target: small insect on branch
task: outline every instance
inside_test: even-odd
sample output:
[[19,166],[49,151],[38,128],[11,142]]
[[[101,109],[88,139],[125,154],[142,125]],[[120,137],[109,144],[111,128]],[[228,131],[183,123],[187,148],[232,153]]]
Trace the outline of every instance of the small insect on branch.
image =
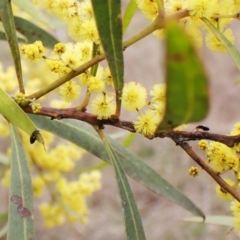
[[196,130],[199,131],[199,130],[208,131],[210,130],[210,128],[204,125],[198,125],[197,127],[196,125]]

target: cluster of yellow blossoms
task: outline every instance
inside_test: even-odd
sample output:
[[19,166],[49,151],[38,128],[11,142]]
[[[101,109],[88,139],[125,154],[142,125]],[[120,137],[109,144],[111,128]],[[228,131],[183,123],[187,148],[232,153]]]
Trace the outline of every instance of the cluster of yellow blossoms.
[[[33,60],[42,57],[44,58],[49,70],[59,76],[63,76],[92,58],[93,45],[97,46],[98,52],[102,51],[90,0],[76,1],[78,0],[43,0],[45,1],[34,0],[33,2],[64,21],[67,27],[69,36],[77,43],[59,43],[55,45],[52,55],[48,56],[43,56],[44,51],[40,42],[21,47],[22,52],[28,59]],[[232,15],[237,13],[240,8],[238,1],[225,1],[187,0],[164,0],[164,10],[167,16],[187,8],[188,12],[186,16],[179,20],[179,24],[183,26],[190,37],[197,47],[201,47],[203,42],[203,35],[201,29],[207,30],[206,43],[210,50],[221,52],[226,52],[225,48],[215,36],[201,20],[201,18],[206,17],[232,42],[235,40],[231,29],[226,27],[233,19]],[[87,88],[86,95],[88,99],[93,98],[90,103],[91,113],[96,114],[99,119],[106,119],[115,113],[115,109],[116,105],[114,95],[113,83],[109,68],[103,69],[99,64],[95,73],[91,69],[80,75],[78,83],[74,78],[60,87],[60,93],[63,100],[70,103],[79,99],[82,86]],[[156,84],[150,92],[151,99],[147,99],[147,91],[141,84],[134,82],[130,82],[124,84],[122,99],[124,109],[137,112],[137,117],[134,123],[135,130],[140,133],[146,136],[151,136],[155,131],[163,116],[164,108],[164,104],[165,88],[164,84]],[[136,0],[137,6],[151,22],[158,16],[159,8],[157,1],[141,0]],[[155,31],[156,36],[162,36],[163,29]]]
[[[70,103],[79,99],[82,87],[87,89],[86,94],[89,98],[95,94],[97,95],[91,100],[91,113],[97,115],[99,119],[106,119],[115,113],[116,105],[114,95],[113,83],[109,68],[103,69],[100,64],[95,75],[91,75],[91,70],[88,70],[77,78],[70,80],[60,87],[59,91],[63,100]],[[159,122],[163,116],[165,103],[165,84],[156,84],[150,92],[151,99],[147,100],[147,90],[140,83],[130,82],[124,85],[122,97],[123,108],[129,111],[133,111],[137,112],[138,116],[134,124],[136,131],[147,136],[152,135],[155,131]],[[41,49],[38,54],[35,50],[38,49],[35,45],[39,46],[39,40],[34,43],[27,45],[22,45],[21,50],[22,54],[29,60],[34,60],[42,57],[42,61],[45,61],[49,71],[59,76],[63,76],[80,65],[91,59],[91,53],[92,49],[88,41],[74,44],[70,43],[65,44],[61,43],[55,44],[52,55],[48,56],[44,56],[42,53],[47,51]],[[24,96],[20,92],[15,98],[18,103],[23,103]],[[41,109],[40,105],[33,104],[32,108],[34,112],[40,111]],[[142,114],[140,110],[145,107],[149,108]],[[113,91],[108,91],[108,89]]]
[[[101,188],[101,172],[94,170],[89,172],[77,173],[72,171],[76,169],[77,163],[82,157],[84,151],[72,144],[62,144],[59,140],[57,145],[46,152],[43,148],[40,143],[36,142],[34,145],[30,145],[28,136],[22,132],[22,137],[27,156],[28,162],[32,176],[33,193],[35,197],[40,197],[47,191],[49,194],[50,200],[41,204],[39,208],[45,222],[45,226],[49,228],[65,223],[67,221],[71,223],[80,222],[83,224],[87,222],[88,216],[88,210],[86,202],[86,198]],[[57,139],[51,134],[46,132],[42,132],[46,146],[53,144]],[[10,170],[6,170],[3,178],[1,181],[4,186],[9,186],[10,174]],[[75,180],[68,181],[68,174],[71,174],[71,179],[78,178]]]
[[[230,171],[234,173],[235,180],[229,179],[224,180],[231,186],[237,189],[239,187],[240,179],[240,144],[236,144],[232,149],[223,144],[218,142],[209,142],[205,140],[201,140],[198,144],[199,148],[205,151],[209,163],[215,171],[219,173],[219,174],[223,174]],[[234,198],[217,184],[216,189],[217,195],[223,200],[228,201],[232,201],[230,209],[231,209],[233,216],[233,226],[236,230],[240,231],[240,203],[232,199]],[[240,135],[240,123],[236,123],[233,129],[230,133],[230,135]]]
[[[203,30],[206,31],[205,41],[208,48],[212,51],[222,53],[226,53],[227,51],[223,45],[207,26],[204,23],[201,19],[206,18],[211,21],[214,26],[219,29],[230,42],[233,43],[235,39],[232,30],[228,26],[233,20],[240,11],[240,2],[233,0],[210,0],[212,1],[204,0],[164,0],[164,9],[166,16],[174,14],[182,10],[186,10],[188,11],[187,15],[179,20],[179,24],[183,27],[195,46],[199,48],[203,45]],[[136,0],[138,7],[143,13],[148,20],[153,21],[158,15],[159,11],[159,7],[156,0]],[[154,35],[160,39],[164,37],[163,31],[165,30],[161,29],[154,32]]]
[[[75,43],[59,43],[55,45],[52,53],[45,49],[41,41],[21,46],[21,52],[29,61],[23,63],[23,72],[27,80],[26,85],[26,93],[32,93],[49,84],[57,78],[64,76],[91,59],[95,47],[100,54],[102,51],[90,0],[33,0],[33,2],[64,21],[68,30],[68,34]],[[34,191],[35,195],[41,195],[44,189],[48,188],[52,194],[50,203],[41,206],[41,211],[48,227],[63,223],[66,219],[72,222],[78,221],[85,222],[88,213],[85,202],[85,198],[100,187],[100,173],[95,171],[88,174],[82,174],[77,181],[68,181],[63,174],[68,173],[74,168],[76,160],[81,159],[81,153],[72,145],[68,147],[60,144],[52,148],[48,154],[44,153],[34,145],[27,148],[30,166],[35,169],[37,175],[33,180]],[[206,45],[210,50],[222,53],[227,51],[221,43],[200,19],[206,17],[227,37],[230,42],[234,42],[234,37],[231,29],[226,27],[233,19],[234,14],[240,11],[240,2],[232,0],[213,1],[203,0],[164,0],[164,10],[167,16],[182,10],[188,9],[187,16],[179,20],[179,24],[183,26],[196,47],[201,47],[203,42],[202,30],[206,30]],[[113,83],[109,68],[104,68],[98,65],[96,69],[91,68],[84,73],[61,86],[59,90],[61,97],[65,102],[70,103],[79,99],[82,87],[86,88],[86,95],[84,99],[92,97],[90,104],[91,113],[97,115],[98,119],[106,119],[115,113],[116,106]],[[146,136],[152,136],[163,116],[165,105],[166,84],[154,84],[148,98],[146,88],[139,83],[129,82],[124,85],[122,97],[123,108],[128,111],[134,111],[137,115],[134,125],[136,131]],[[230,170],[239,173],[238,147],[231,149],[219,143],[209,143],[205,141],[200,141],[199,146],[207,152],[208,159],[216,171],[223,173]],[[5,72],[0,64],[0,79],[8,79],[12,81],[1,81],[2,88],[10,93],[14,93],[16,101],[20,104],[24,104],[26,100],[24,94],[16,92],[16,85],[12,85],[14,77],[14,68],[8,68]],[[149,20],[153,21],[158,15],[159,7],[156,0],[136,0],[138,7]],[[236,213],[240,206],[233,202],[231,208],[240,226],[239,214]],[[32,108],[35,114],[41,110],[41,104],[32,102]],[[63,103],[50,100],[51,107],[63,106]],[[153,34],[162,39],[164,30],[160,29]],[[190,171],[191,175],[196,176],[199,170],[193,167]],[[46,145],[52,143],[52,138],[46,135],[44,139],[48,139]],[[228,194],[222,192],[219,187],[219,195],[229,198]],[[6,174],[5,182],[8,174]]]
[[62,224],[67,220],[72,223],[80,222],[86,224],[89,211],[86,205],[86,197],[90,195],[101,187],[100,182],[100,178],[101,176],[99,171],[93,171],[90,173],[84,173],[80,175],[78,180],[74,181],[67,181],[66,178],[60,178],[56,181],[55,186],[55,199],[49,203],[45,203],[40,206],[40,210],[45,220],[45,224],[47,227],[51,227]]

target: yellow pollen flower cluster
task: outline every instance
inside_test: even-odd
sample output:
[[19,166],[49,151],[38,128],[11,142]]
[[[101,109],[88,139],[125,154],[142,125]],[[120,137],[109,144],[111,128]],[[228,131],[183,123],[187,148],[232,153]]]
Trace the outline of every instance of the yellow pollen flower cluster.
[[85,173],[80,175],[78,180],[74,181],[69,181],[65,178],[59,178],[56,184],[56,196],[59,200],[49,204],[45,203],[41,205],[40,210],[45,221],[46,227],[50,228],[55,226],[60,225],[67,221],[71,223],[81,222],[83,224],[87,223],[88,211],[86,203],[86,197],[90,195],[94,192],[100,189],[101,185],[100,183],[101,175],[99,171],[93,171],[90,173]]
[[66,45],[63,43],[57,43],[54,47],[54,48],[53,52],[57,55],[61,55],[60,56],[66,51]]
[[134,111],[139,110],[146,105],[147,92],[145,88],[139,83],[133,82],[128,82],[130,83],[126,83],[123,88],[123,92],[122,96],[123,106],[124,108],[130,111]]
[[63,100],[67,102],[72,102],[74,100],[78,99],[78,98],[80,94],[80,86],[74,81],[72,80],[65,83],[65,84],[60,87],[60,91],[59,91],[61,95]]
[[[206,37],[206,44],[208,48],[214,52],[225,53],[227,52],[227,50],[222,43],[212,32],[208,32],[208,33]],[[231,29],[229,28],[222,32],[225,37],[231,42],[233,43],[235,39],[233,35],[233,33]]]
[[106,94],[98,94],[92,101],[91,103],[92,113],[97,115],[98,116],[97,118],[101,120],[102,119],[107,119],[112,115],[115,113],[116,105],[115,100],[113,97]]
[[55,0],[57,1],[47,0],[42,1],[38,0],[35,0],[35,4],[48,10],[50,14],[56,15],[56,16],[65,21],[68,28],[68,33],[71,38],[76,42],[83,41],[87,40],[99,44],[100,42],[99,37],[96,25],[90,0],[79,1],[75,0]]
[[96,73],[95,76],[87,75],[89,74],[84,73],[80,75],[80,83],[86,86],[88,90],[89,93],[96,93],[103,92],[105,89],[104,75],[103,72],[104,74],[103,68],[99,65]]
[[64,75],[71,71],[71,69],[66,66],[63,62],[59,60],[47,59],[46,62],[47,66],[49,67],[50,71],[55,73],[59,73],[63,75]]
[[[228,193],[218,185],[217,184],[215,191],[216,189],[216,193],[219,198],[225,201],[231,201],[233,199],[232,195]],[[234,186],[234,182],[230,179],[224,179],[230,186]]]
[[[205,150],[209,162],[215,171],[219,172],[219,174],[223,174],[229,171],[233,171],[236,180],[228,179],[224,179],[225,182],[232,187],[237,190],[239,186],[240,166],[239,162],[240,158],[240,147],[238,143],[234,147],[230,148],[225,145],[221,143],[203,140],[202,140],[197,144],[201,150]],[[231,194],[230,194],[218,184],[215,189],[217,196],[221,199],[225,201],[231,201],[230,209],[233,215],[233,227],[240,233],[240,203],[235,200],[232,202],[233,198]],[[237,122],[234,127],[230,133],[230,135],[240,135],[240,122]]]
[[43,193],[44,187],[46,186],[46,182],[43,177],[39,176],[36,176],[38,177],[34,177],[32,180],[33,194],[33,195],[37,197],[40,197]]
[[198,147],[202,150],[206,150],[208,147],[208,141],[204,140],[200,140],[198,143]]
[[103,76],[104,82],[105,80],[106,85],[109,85],[113,87],[114,85],[111,73],[109,67],[107,67],[104,71]]
[[232,213],[233,217],[233,227],[236,231],[237,229],[237,232],[240,232],[240,203],[238,201],[234,200],[235,201],[232,201],[230,205],[230,209]]
[[152,21],[155,19],[158,13],[158,6],[156,1],[150,0],[136,0],[136,2],[138,6],[138,7],[143,13],[146,17],[148,19]]
[[38,58],[41,58],[44,51],[44,49],[43,45],[41,41],[36,41],[32,44],[24,45],[22,45],[20,49],[22,54],[29,60],[34,60]]
[[[225,48],[222,44],[204,23],[201,19],[206,18],[216,26],[225,36],[232,44],[235,40],[231,29],[227,29],[227,25],[232,22],[234,18],[225,16],[229,16],[239,13],[240,7],[238,1],[231,1],[231,3],[226,0],[220,1],[214,0],[210,1],[206,0],[168,0],[163,3],[165,15],[168,16],[185,9],[188,10],[188,15],[185,17],[179,20],[179,24],[185,29],[187,34],[197,48],[201,47],[203,42],[203,36],[202,29],[206,30],[207,34],[205,39],[207,47],[212,51],[223,53],[227,52]],[[137,6],[150,21],[153,21],[158,16],[159,12],[158,4],[157,0],[136,0]],[[157,38],[162,39],[164,36],[163,29],[158,29],[153,33]]]
[[96,76],[97,77],[93,76],[90,76],[88,79],[87,85],[88,89],[88,90],[90,93],[94,92],[96,93],[101,92],[103,91],[105,86],[104,81],[100,78]]
[[34,114],[35,113],[39,113],[41,111],[42,107],[39,103],[32,103],[31,107]]
[[213,167],[214,170],[220,173],[223,173],[229,170],[231,170],[238,171],[239,161],[234,150],[235,149],[230,148],[225,145],[221,143],[215,142],[210,142],[209,146],[208,147],[207,156],[208,160]]
[[25,95],[26,94],[21,93],[17,93],[14,98],[16,102],[20,105],[23,105],[27,103],[28,101]]
[[157,113],[154,111],[149,109],[143,114],[139,114],[136,121],[134,121],[134,126],[137,132],[149,137],[153,135],[155,133],[157,126],[159,122],[159,117]]
[[194,167],[192,166],[188,171],[190,176],[191,176],[195,177],[198,176],[199,172],[200,171],[198,167]]
[[218,2],[219,1],[214,0],[210,1],[206,0],[188,0],[187,3],[188,8],[190,15],[196,18],[200,18],[205,17],[209,18],[213,15],[214,9],[214,8]]

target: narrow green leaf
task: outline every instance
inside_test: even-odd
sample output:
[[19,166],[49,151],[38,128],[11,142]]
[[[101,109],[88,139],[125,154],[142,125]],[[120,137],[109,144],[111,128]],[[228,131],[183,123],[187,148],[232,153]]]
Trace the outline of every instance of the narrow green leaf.
[[1,21],[3,24],[8,42],[10,47],[14,63],[16,73],[19,85],[20,92],[24,92],[24,88],[22,76],[22,71],[19,51],[17,38],[15,25],[14,23],[14,19],[11,6],[11,1],[7,0],[1,0],[0,3],[0,13]]
[[113,0],[104,0],[106,1],[98,0],[92,0],[92,4],[95,16],[97,26],[103,48],[105,52],[106,56],[113,79],[116,95],[117,108],[116,113],[119,114],[120,110],[121,101],[120,99],[122,91],[123,85],[123,63],[122,40],[122,33],[121,10],[121,1],[119,0],[111,1]]
[[14,126],[11,124],[10,129],[11,127],[12,149],[11,173],[9,204],[8,229],[7,240],[23,240],[35,239],[35,235],[33,225],[33,211],[32,188],[31,179],[28,168],[27,164],[27,160],[24,153],[24,150],[21,144],[21,140]]
[[[141,159],[136,155],[132,152],[127,149],[120,144],[110,138],[107,138],[113,149],[116,154],[121,161],[123,167],[126,174],[134,179],[144,185],[152,191],[174,202],[185,209],[204,218],[204,214],[202,212],[195,204],[179,191],[171,185],[152,169]],[[56,120],[51,120],[45,117],[30,114],[30,117],[39,128],[48,131],[81,147],[85,149],[89,152],[107,162],[110,163],[109,157],[100,139],[93,128],[89,125],[83,122],[75,120],[69,120],[65,119],[60,121]]]
[[135,200],[129,184],[122,165],[118,157],[115,153],[106,139],[103,140],[106,149],[108,153],[110,161],[114,168],[115,175],[117,182],[119,191],[121,198],[122,206],[124,215],[125,229],[127,237],[127,239],[131,240],[133,239],[135,240],[146,239],[145,236],[143,228],[141,219]]
[[40,9],[35,6],[32,2],[33,1],[27,0],[13,0],[11,1],[15,4],[25,12],[26,12],[36,20],[43,23],[44,24],[48,26],[49,25],[49,21],[46,17],[41,11]]
[[137,7],[136,0],[130,0],[126,9],[124,13],[123,20],[123,33],[125,33],[131,21],[132,17],[133,17],[135,12],[136,12]]
[[212,216],[206,216],[205,220],[203,222],[203,219],[199,217],[192,217],[184,218],[183,220],[187,222],[201,223],[210,224],[221,225],[231,227],[233,227],[233,217],[231,216],[221,216],[216,215]]
[[28,43],[32,43],[38,40],[42,41],[42,42],[44,46],[49,48],[53,48],[55,44],[57,44],[59,41],[47,32],[29,21],[19,17],[14,17],[15,21],[16,28],[18,32],[19,32],[24,36],[25,36],[28,42]]
[[13,124],[18,127],[31,136],[32,133],[37,129],[33,122],[32,122],[28,116],[12,98],[4,91],[0,88],[0,103],[1,101],[0,108],[0,113],[8,120]]
[[188,37],[176,23],[168,23],[166,29],[166,89],[166,109],[164,118],[158,127],[157,132],[170,129],[185,123],[199,121],[206,117],[209,108],[208,91],[207,77],[206,77],[199,59],[195,52],[193,47]]
[[207,18],[203,18],[204,23],[207,25],[216,36],[219,40],[225,47],[236,64],[239,70],[240,70],[240,54],[239,52],[233,44],[214,26]]

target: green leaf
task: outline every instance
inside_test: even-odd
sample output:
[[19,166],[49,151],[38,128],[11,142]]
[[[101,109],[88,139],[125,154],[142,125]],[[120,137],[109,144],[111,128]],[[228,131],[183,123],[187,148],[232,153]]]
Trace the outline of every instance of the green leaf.
[[8,225],[8,229],[7,240],[16,240],[16,235],[18,240],[24,240],[35,239],[35,235],[33,225],[33,211],[32,188],[31,179],[28,168],[27,164],[27,160],[24,153],[24,150],[21,144],[21,140],[14,126],[11,124],[10,129],[11,127],[12,149],[12,153],[11,170],[10,174],[11,176],[10,185],[9,208]]
[[123,63],[122,40],[122,34],[121,11],[121,1],[119,0],[111,1],[113,0],[104,0],[106,1],[98,0],[92,0],[92,4],[96,20],[98,30],[103,48],[105,52],[106,56],[112,76],[115,88],[116,96],[117,107],[116,114],[120,114],[120,109],[121,101],[120,99],[122,91],[123,85]]
[[219,40],[225,47],[236,64],[239,70],[240,70],[240,54],[239,52],[233,44],[214,26],[207,18],[204,18],[202,19],[204,22],[211,30]]
[[187,222],[202,223],[210,224],[221,225],[231,227],[233,227],[233,217],[231,216],[221,216],[216,215],[212,216],[206,216],[205,221],[203,221],[203,219],[199,217],[192,217],[184,218],[183,220]]
[[131,21],[132,17],[133,17],[135,12],[136,12],[137,7],[136,0],[130,0],[126,9],[124,13],[123,20],[123,33],[125,33]]
[[[107,138],[113,149],[116,154],[121,161],[123,167],[126,174],[134,179],[144,185],[152,191],[174,202],[185,209],[199,216],[204,217],[204,215],[200,209],[190,200],[184,195],[176,189],[160,176],[135,154],[116,142],[110,138]],[[83,122],[75,120],[51,120],[45,117],[30,114],[30,117],[39,128],[48,131],[81,147],[85,149],[89,152],[103,160],[110,163],[109,157],[100,139],[95,131],[91,126]]]
[[29,21],[19,17],[14,17],[15,21],[16,28],[18,32],[25,36],[28,42],[28,43],[32,43],[38,40],[42,41],[42,42],[44,46],[49,48],[53,48],[55,44],[57,44],[59,41],[44,30],[40,28],[34,24],[30,22]]
[[192,45],[189,39],[180,27],[175,23],[168,23],[166,29],[166,106],[165,115],[163,120],[158,127],[157,132],[171,129],[185,123],[199,121],[206,117],[209,106],[207,77],[206,77],[199,59],[196,54]]
[[26,12],[36,20],[43,23],[44,24],[48,26],[49,25],[49,21],[41,11],[41,10],[34,5],[30,0],[13,0],[11,1],[15,4],[25,12]]
[[122,165],[118,157],[106,139],[103,139],[103,142],[108,153],[110,161],[114,168],[115,176],[116,178],[121,199],[125,222],[125,227],[127,238],[127,239],[131,240],[133,239],[135,240],[146,239],[145,236],[143,228],[141,219],[135,200],[129,184]]
[[13,59],[19,86],[21,92],[24,92],[24,88],[22,76],[22,71],[19,51],[17,38],[15,25],[14,23],[14,19],[11,6],[11,2],[8,0],[1,0],[0,3],[0,14],[1,20],[3,24],[8,42],[10,47]]
[[17,126],[25,132],[31,136],[33,132],[37,130],[36,126],[34,124],[30,119],[28,116],[14,100],[5,92],[0,88],[0,103],[1,101],[0,108],[0,113],[9,121],[13,124]]

